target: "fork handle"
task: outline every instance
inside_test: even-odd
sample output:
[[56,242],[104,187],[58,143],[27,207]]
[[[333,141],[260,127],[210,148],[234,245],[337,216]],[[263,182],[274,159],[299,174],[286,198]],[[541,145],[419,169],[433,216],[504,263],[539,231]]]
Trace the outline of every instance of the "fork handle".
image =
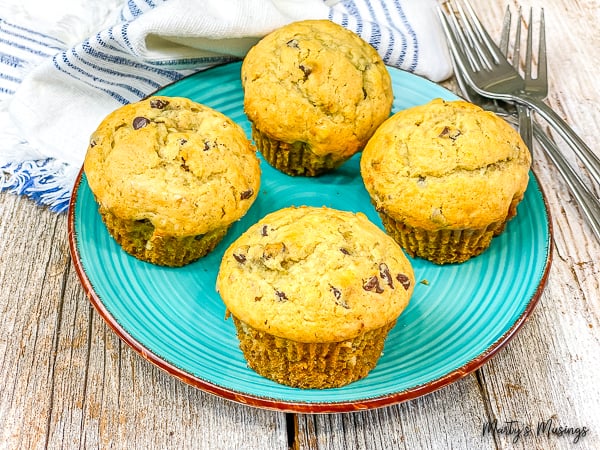
[[585,167],[594,181],[600,186],[600,160],[587,145],[565,121],[551,108],[540,99],[521,94],[518,99],[515,100],[528,106],[533,109],[555,129],[559,134],[571,147],[577,156],[585,163]]
[[576,172],[572,168],[560,151],[548,136],[539,127],[534,126],[534,135],[546,153],[560,172],[581,208],[581,209],[597,239],[600,241],[600,200],[593,195]]

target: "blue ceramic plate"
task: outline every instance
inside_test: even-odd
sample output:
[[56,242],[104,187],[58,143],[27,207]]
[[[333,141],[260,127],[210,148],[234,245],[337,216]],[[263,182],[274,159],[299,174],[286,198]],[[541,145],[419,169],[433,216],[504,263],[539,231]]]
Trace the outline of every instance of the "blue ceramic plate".
[[[381,227],[380,219],[372,206],[359,174],[359,154],[333,173],[316,178],[293,178],[279,173],[262,160],[262,188],[255,203],[245,217],[233,225],[225,240],[208,256],[183,268],[165,268],[142,262],[126,254],[108,234],[97,212],[97,206],[83,173],[76,183],[69,214],[69,232],[72,255],[83,286],[96,309],[121,338],[144,357],[177,378],[206,391],[235,401],[256,406],[294,412],[337,412],[378,407],[414,398],[444,386],[477,369],[512,337],[533,310],[545,282],[550,265],[551,245],[551,227],[543,194],[533,174],[517,216],[484,254],[460,265],[438,266],[419,259],[412,260],[418,282],[412,300],[387,339],[383,354],[376,368],[364,379],[341,388],[321,390],[303,390],[284,386],[263,378],[248,368],[239,348],[232,320],[225,320],[225,308],[215,290],[215,282],[220,260],[227,246],[252,224],[271,211],[292,205],[327,206],[344,210],[361,211]],[[231,117],[250,135],[250,126],[244,115],[239,62],[217,67],[186,78],[159,91],[161,95],[186,97],[207,105]],[[433,83],[408,73],[390,68],[395,96],[394,111],[427,102],[436,97],[456,99],[456,95]]]

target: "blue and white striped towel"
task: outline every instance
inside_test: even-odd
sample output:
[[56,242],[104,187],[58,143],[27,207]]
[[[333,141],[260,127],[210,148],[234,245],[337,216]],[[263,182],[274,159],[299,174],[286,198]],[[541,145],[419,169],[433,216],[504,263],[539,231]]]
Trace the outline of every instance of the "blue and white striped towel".
[[292,21],[310,18],[328,18],[356,32],[376,48],[387,64],[439,81],[451,75],[451,67],[445,42],[434,12],[435,0],[112,0],[113,4],[91,0],[76,0],[76,9],[73,0],[48,2],[48,11],[24,11],[20,0],[0,1],[0,188],[28,196],[56,211],[66,210],[74,181],[83,161],[89,136],[104,116],[121,105],[138,100],[160,88],[189,74],[216,64],[241,58],[258,39],[270,31]]

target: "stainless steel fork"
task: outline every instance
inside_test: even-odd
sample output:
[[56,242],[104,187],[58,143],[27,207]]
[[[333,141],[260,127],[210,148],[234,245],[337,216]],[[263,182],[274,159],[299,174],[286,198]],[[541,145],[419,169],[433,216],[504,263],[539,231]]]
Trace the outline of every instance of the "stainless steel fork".
[[[581,179],[571,167],[562,154],[545,133],[540,133],[537,137],[544,150],[562,175],[581,208],[595,235],[600,241],[600,202],[587,188]],[[525,81],[524,92],[528,95],[543,100],[548,95],[548,84],[544,13],[543,8],[540,13],[537,67],[537,77],[532,77],[533,59],[533,9],[530,7],[526,46],[526,51],[523,77]],[[522,14],[520,8],[517,20],[513,53],[513,66],[518,69],[519,64]],[[519,127],[524,126],[533,132],[533,122],[529,108],[521,104],[517,104],[517,109],[519,120]]]
[[[592,194],[578,174],[574,171],[556,145],[537,124],[533,123],[527,107],[522,105],[515,105],[481,96],[471,88],[456,63],[455,55],[452,51],[453,62],[455,66],[455,76],[459,87],[465,99],[506,118],[509,122],[514,123],[517,114],[519,127],[528,125],[522,123],[528,121],[532,131],[532,135],[537,139],[541,147],[557,168],[575,198],[596,238],[600,241],[600,201]],[[548,85],[544,90],[544,79],[546,79],[546,59],[538,59],[537,78],[533,89],[537,90],[537,95],[541,97],[546,95]],[[500,44],[500,48],[504,54],[508,54],[508,42],[510,30],[510,12],[507,8]],[[529,37],[531,33],[531,13],[530,15],[530,29],[528,38],[525,69],[530,72],[525,78],[531,78],[531,41]],[[519,12],[519,20],[515,40],[515,48],[519,48],[517,44],[520,40],[520,21],[521,15]],[[513,50],[513,64],[517,64],[518,56],[518,50]],[[528,146],[533,144],[526,141],[526,136],[524,140]],[[539,37],[541,42],[546,38]]]
[[508,61],[483,27],[469,3],[465,1],[461,4],[456,1],[447,1],[448,13],[438,6],[438,12],[451,49],[456,56],[456,61],[465,78],[477,93],[484,96],[526,105],[534,110],[556,130],[559,134],[571,147],[575,153],[583,162],[593,180],[600,185],[600,159],[562,118],[538,97],[525,93],[525,81]]
[[[533,121],[531,109],[525,105],[516,103],[518,122],[518,128],[523,140],[533,154]],[[512,15],[510,11],[510,7],[507,7],[503,23],[503,27],[499,47],[505,57],[509,58],[509,40]],[[521,18],[522,20],[521,8],[519,8],[519,14],[516,23],[516,28],[512,56],[512,64],[515,70],[519,71],[520,59],[521,27]],[[531,76],[531,64],[526,64],[525,85],[525,89],[528,89],[527,82],[533,80]],[[530,18],[530,26],[528,36],[527,58],[530,58],[532,53],[532,40],[528,38],[531,36],[531,16]],[[542,48],[540,43],[540,53]]]

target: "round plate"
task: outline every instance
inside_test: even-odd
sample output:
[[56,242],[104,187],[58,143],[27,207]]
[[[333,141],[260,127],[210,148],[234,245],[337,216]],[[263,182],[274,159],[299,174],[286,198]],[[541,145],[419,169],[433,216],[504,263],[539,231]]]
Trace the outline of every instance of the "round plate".
[[[232,321],[225,318],[225,308],[215,289],[215,281],[221,258],[227,246],[252,224],[269,212],[292,205],[327,206],[343,210],[362,211],[378,226],[382,226],[359,176],[359,153],[334,172],[317,178],[290,177],[275,170],[262,160],[262,186],[256,201],[245,217],[233,225],[226,237],[212,253],[198,261],[182,268],[166,268],[139,261],[125,253],[109,235],[98,214],[96,204],[83,172],[77,180],[69,209],[69,240],[75,266],[84,288],[97,311],[123,340],[146,359],[183,381],[208,392],[249,405],[293,412],[338,412],[381,407],[414,398],[444,386],[477,369],[511,338],[531,313],[545,284],[551,260],[551,228],[544,196],[533,173],[524,199],[518,208],[518,214],[485,253],[462,264],[439,266],[420,259],[412,259],[417,282],[411,302],[389,335],[378,365],[366,378],[341,388],[318,390],[304,390],[281,385],[260,376],[248,368],[239,347]],[[232,63],[195,74],[160,90],[159,95],[188,97],[222,112],[241,125],[250,137],[250,126],[243,112],[243,96],[240,80],[240,63]],[[425,103],[436,97],[453,100],[455,95],[434,83],[406,72],[390,68],[395,96],[394,111]]]

